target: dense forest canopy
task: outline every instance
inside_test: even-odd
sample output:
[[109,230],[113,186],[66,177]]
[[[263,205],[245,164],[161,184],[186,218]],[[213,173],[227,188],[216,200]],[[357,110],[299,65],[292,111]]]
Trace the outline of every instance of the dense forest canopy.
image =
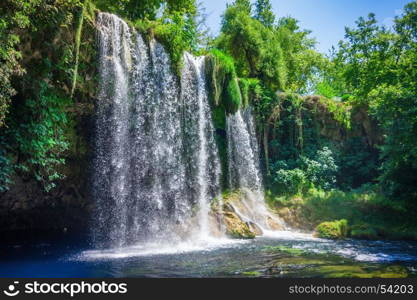
[[[173,69],[180,74],[183,52],[187,51],[208,56],[211,67],[210,86],[216,129],[222,130],[224,113],[232,113],[243,106],[251,105],[255,111],[259,141],[262,147],[263,168],[268,189],[279,195],[300,195],[314,189],[321,191],[351,191],[360,187],[379,195],[394,206],[415,207],[417,201],[417,1],[411,1],[395,19],[392,28],[379,25],[374,14],[359,18],[353,28],[346,28],[344,37],[328,56],[318,52],[310,31],[300,28],[298,20],[292,17],[276,18],[270,0],[236,0],[223,12],[220,35],[210,37],[204,27],[204,13],[195,0],[47,0],[2,0],[0,6],[0,193],[7,193],[15,176],[34,177],[46,192],[53,190],[63,176],[63,170],[70,151],[80,151],[80,146],[74,132],[80,117],[92,101],[95,78],[86,74],[94,73],[94,21],[96,9],[118,14],[138,30],[161,41],[171,55]],[[360,136],[358,124],[365,121],[366,140]],[[336,134],[327,128],[322,129],[323,124],[340,127]]]

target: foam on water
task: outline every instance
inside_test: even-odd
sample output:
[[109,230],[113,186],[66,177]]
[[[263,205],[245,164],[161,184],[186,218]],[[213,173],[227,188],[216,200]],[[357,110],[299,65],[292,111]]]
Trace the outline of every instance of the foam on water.
[[224,238],[206,238],[203,240],[199,240],[191,242],[183,242],[175,245],[169,244],[149,243],[141,245],[135,245],[127,247],[101,250],[88,250],[83,252],[75,257],[76,260],[102,260],[119,259],[137,257],[145,256],[162,255],[182,254],[192,252],[200,252],[217,250],[223,248],[231,248],[250,242],[247,240],[236,240]]

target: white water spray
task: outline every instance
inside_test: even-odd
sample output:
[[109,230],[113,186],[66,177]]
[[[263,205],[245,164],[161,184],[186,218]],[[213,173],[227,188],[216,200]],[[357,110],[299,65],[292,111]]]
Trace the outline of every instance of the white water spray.
[[267,209],[264,197],[264,192],[259,163],[259,153],[252,113],[250,107],[243,110],[239,110],[234,114],[227,116],[228,163],[229,187],[233,190],[239,190],[242,194],[239,205],[233,204],[236,212],[243,220],[253,222],[259,226],[264,232],[275,229],[282,228],[284,224],[273,214]]

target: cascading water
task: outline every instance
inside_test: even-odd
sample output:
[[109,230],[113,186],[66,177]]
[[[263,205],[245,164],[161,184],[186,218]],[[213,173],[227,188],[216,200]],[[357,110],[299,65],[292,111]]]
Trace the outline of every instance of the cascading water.
[[204,73],[205,63],[205,57],[195,57],[186,53],[184,59],[184,68],[182,72],[181,84],[182,98],[184,109],[184,119],[185,149],[189,153],[185,156],[190,158],[189,163],[189,184],[188,188],[192,191],[200,209],[198,215],[200,225],[199,236],[206,238],[210,235],[209,224],[210,199],[213,199],[213,195],[220,197],[220,163],[214,138],[214,129],[212,123],[211,112],[209,107]]
[[97,247],[122,247],[139,243],[176,243],[189,239],[205,239],[210,235],[209,217],[210,201],[220,195],[220,167],[217,149],[214,142],[214,131],[211,120],[204,75],[204,58],[197,58],[185,53],[181,81],[172,72],[169,57],[161,44],[152,39],[147,45],[141,36],[115,15],[100,13],[97,18],[100,53],[100,90],[97,105],[96,136],[96,154],[94,162],[93,195],[96,202],[95,219],[93,234]]
[[[126,233],[127,235],[129,188],[128,184],[129,168],[128,142],[129,138],[129,121],[128,117],[129,111],[128,90],[129,80],[128,75],[129,69],[127,56],[130,52],[130,31],[127,25],[117,19],[105,14],[99,14],[97,22],[101,25],[99,33],[100,51],[100,73],[99,102],[97,114],[96,151],[96,159],[94,163],[94,171],[93,190],[95,199],[100,199],[100,208],[96,213],[98,223],[102,229],[107,228],[106,238],[113,244],[119,246],[125,243]],[[98,231],[96,237],[102,241],[104,231]],[[116,223],[113,219],[115,215],[119,216]]]
[[257,144],[255,128],[251,109],[250,107],[243,110],[239,110],[234,114],[227,116],[228,165],[228,171],[229,187],[233,190],[238,190],[242,193],[240,201],[240,205],[234,204],[234,208],[236,212],[243,220],[257,224],[264,231],[274,229],[282,229],[284,224],[268,210],[265,203],[263,185],[260,170],[258,142]]

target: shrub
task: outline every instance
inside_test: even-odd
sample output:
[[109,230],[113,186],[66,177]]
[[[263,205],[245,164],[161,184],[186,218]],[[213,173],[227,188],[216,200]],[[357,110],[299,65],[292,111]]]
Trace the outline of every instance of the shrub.
[[327,222],[320,223],[315,229],[317,237],[331,239],[342,239],[347,237],[348,235],[348,224],[347,220],[343,219],[342,220]]
[[64,154],[69,146],[65,130],[69,122],[66,110],[67,105],[69,105],[70,100],[57,94],[55,90],[50,88],[46,83],[42,82],[40,86],[40,91],[37,97],[33,99],[27,99],[23,104],[11,112],[14,117],[11,129],[7,131],[10,144],[20,156],[20,161],[15,164],[14,168],[22,172],[31,174],[43,187],[47,192],[54,188],[57,180],[61,179],[65,176],[60,172],[61,166],[65,164]]
[[336,183],[336,175],[338,168],[335,162],[332,151],[327,147],[323,147],[322,150],[318,150],[315,156],[315,160],[305,157],[301,157],[302,163],[303,163],[307,179],[316,186],[328,190],[334,187]]
[[297,168],[290,170],[281,169],[276,172],[274,179],[274,183],[277,184],[277,189],[281,191],[284,194],[300,194],[307,183],[307,179],[304,172]]

